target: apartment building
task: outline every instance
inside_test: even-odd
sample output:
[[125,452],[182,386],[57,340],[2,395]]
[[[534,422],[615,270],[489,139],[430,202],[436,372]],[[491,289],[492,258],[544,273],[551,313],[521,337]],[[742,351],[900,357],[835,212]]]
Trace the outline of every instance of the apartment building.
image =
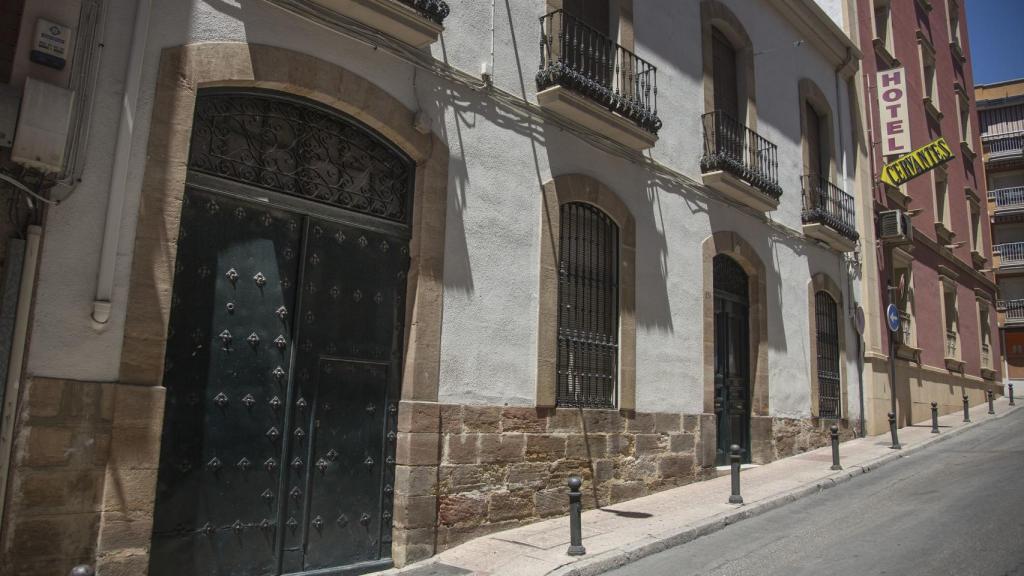
[[993,267],[999,287],[997,311],[1003,354],[1001,362],[1005,382],[1016,383],[1024,378],[1024,279],[1020,274],[1024,260],[1024,229],[1021,216],[1024,205],[1024,80],[1017,79],[975,87],[977,99],[985,170],[988,189],[988,201],[993,241]]

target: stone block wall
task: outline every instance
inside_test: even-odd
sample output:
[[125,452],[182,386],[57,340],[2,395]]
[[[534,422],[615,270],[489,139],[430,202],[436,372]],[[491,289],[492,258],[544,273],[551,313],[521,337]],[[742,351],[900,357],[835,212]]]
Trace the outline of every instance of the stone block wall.
[[854,431],[847,420],[796,419],[792,418],[772,418],[773,460],[784,458],[826,446],[831,443],[829,427],[834,424],[838,426],[841,443],[855,438]]
[[111,436],[114,405],[114,385],[41,378],[26,380],[22,393],[10,471],[0,548],[0,572],[28,576],[49,576],[66,574],[77,563],[93,563],[102,507],[104,480]]
[[437,551],[443,550],[485,534],[568,513],[567,477],[579,474],[583,479],[584,506],[589,508],[613,504],[698,480],[711,474],[701,466],[701,416],[672,413],[641,413],[625,415],[613,410],[550,409],[456,405],[440,405],[440,461],[437,471]]

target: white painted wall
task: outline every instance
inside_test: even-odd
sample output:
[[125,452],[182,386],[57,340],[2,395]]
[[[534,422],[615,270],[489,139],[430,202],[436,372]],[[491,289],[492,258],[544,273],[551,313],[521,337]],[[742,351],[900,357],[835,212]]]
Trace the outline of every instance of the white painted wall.
[[[330,60],[369,79],[413,109],[421,108],[431,115],[435,132],[450,147],[440,401],[532,406],[534,400],[537,338],[540,186],[557,174],[580,172],[606,183],[629,207],[637,222],[637,409],[699,413],[702,408],[702,315],[701,242],[715,230],[735,230],[754,246],[770,273],[768,281],[771,411],[779,416],[807,416],[810,404],[807,282],[813,273],[824,271],[845,287],[839,256],[793,234],[785,234],[708,197],[698,184],[703,104],[698,2],[647,0],[635,3],[636,52],[658,67],[659,113],[665,124],[651,157],[694,180],[682,187],[651,179],[645,168],[596,150],[557,127],[527,124],[507,114],[486,96],[417,72],[414,91],[412,68],[382,52],[296,18],[258,0],[155,0],[146,58],[118,262],[113,319],[103,331],[95,332],[89,320],[124,65],[131,29],[130,0],[110,0],[109,23],[85,181],[71,201],[51,211],[46,234],[29,370],[36,375],[105,381],[117,379],[134,229],[160,48],[203,41],[244,41],[282,46]],[[759,132],[779,145],[782,205],[770,218],[798,234],[800,222],[799,78],[812,77],[829,99],[850,151],[846,89],[837,101],[833,70],[809,44],[793,45],[801,38],[763,1],[727,0],[746,27],[755,47]],[[496,1],[494,86],[535,103],[535,75],[539,60],[538,31],[543,1],[501,0]],[[452,0],[443,40],[430,48],[435,57],[474,74],[489,56],[490,4],[474,0]],[[848,331],[849,386],[856,388],[852,329]]]

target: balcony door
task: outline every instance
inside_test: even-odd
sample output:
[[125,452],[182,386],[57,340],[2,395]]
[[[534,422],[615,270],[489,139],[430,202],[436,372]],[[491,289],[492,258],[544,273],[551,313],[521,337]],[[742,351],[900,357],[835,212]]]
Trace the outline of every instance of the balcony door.
[[614,35],[611,32],[610,25],[611,21],[610,14],[610,3],[606,0],[564,0],[563,7],[566,12],[578,19],[601,34],[614,39]]
[[737,54],[732,44],[721,31],[716,28],[712,32],[712,55],[714,102],[715,109],[725,113],[735,121],[743,123],[745,119],[740,114],[738,76]]

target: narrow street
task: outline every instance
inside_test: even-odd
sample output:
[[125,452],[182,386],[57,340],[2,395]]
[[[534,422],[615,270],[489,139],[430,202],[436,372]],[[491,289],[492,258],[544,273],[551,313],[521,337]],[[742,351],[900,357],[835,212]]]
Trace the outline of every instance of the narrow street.
[[1024,574],[1024,413],[1018,413],[968,432],[842,485],[629,565],[610,574],[618,575],[809,575],[813,574],[984,575]]

